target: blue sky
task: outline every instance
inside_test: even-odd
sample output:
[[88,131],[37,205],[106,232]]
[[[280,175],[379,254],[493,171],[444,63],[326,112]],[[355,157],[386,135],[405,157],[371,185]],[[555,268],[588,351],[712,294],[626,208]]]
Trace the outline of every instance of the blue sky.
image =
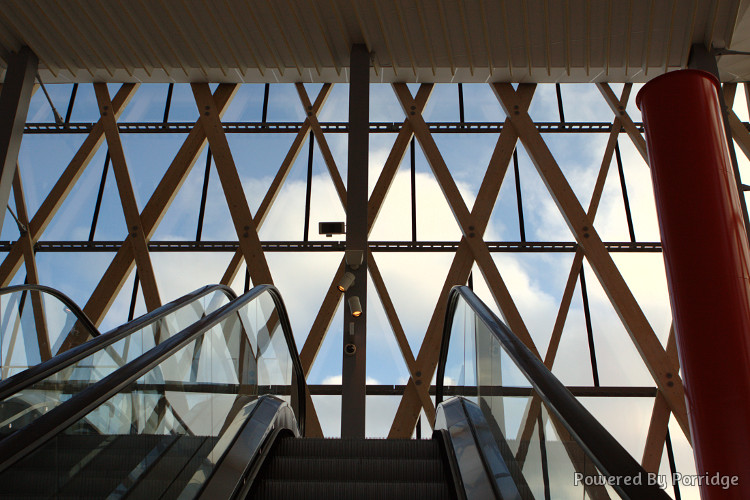
[[[573,254],[500,254],[493,256],[539,349],[545,352]],[[416,356],[452,256],[447,253],[374,254]],[[266,255],[275,281],[285,298],[300,349],[342,255],[335,253],[271,253]],[[585,266],[602,385],[652,385],[650,377],[589,266]],[[19,160],[29,212],[34,213],[85,137],[81,135],[24,136]],[[228,134],[229,140],[251,210],[255,212],[292,141],[294,134]],[[613,256],[660,339],[665,342],[671,319],[661,254],[617,254]],[[122,139],[139,209],[143,207],[186,136],[180,134],[122,134]],[[83,305],[114,255],[105,253],[71,254],[40,252],[37,256],[41,283],[58,288]],[[547,134],[544,138],[585,209],[589,201],[608,135]],[[220,279],[231,254],[151,254],[163,302]],[[498,135],[445,134],[434,137],[470,209]],[[527,239],[538,241],[574,240],[522,146],[518,147]],[[88,235],[105,155],[104,147],[98,151],[41,240],[84,240]],[[368,378],[372,383],[403,384],[408,374],[373,286],[368,291]],[[308,151],[306,143],[260,233],[262,240],[301,240]],[[416,149],[418,238],[422,240],[457,240],[461,234],[418,145]],[[659,241],[649,171],[625,134],[619,139],[636,235],[640,241]],[[651,400],[586,400],[584,403],[640,459],[650,415]],[[592,385],[580,290],[576,290],[553,371],[567,385]],[[154,240],[192,240],[195,235],[206,156],[205,149],[155,234]],[[410,240],[408,151],[371,236],[371,240]],[[595,226],[605,241],[629,240],[616,165],[613,159]],[[345,218],[317,146],[314,157],[310,239],[326,239],[316,234],[317,222]],[[562,85],[566,121],[611,121],[613,115],[594,85]],[[486,232],[485,240],[519,241],[513,171],[510,167]],[[203,240],[232,240],[236,238],[216,172],[212,166],[203,234]],[[311,373],[309,383],[331,383],[340,380],[342,310],[338,311]],[[142,85],[119,121],[162,121],[167,85]],[[95,238],[99,240],[122,240],[126,231],[114,178],[110,169]],[[503,121],[504,113],[488,85],[466,84],[464,94],[466,121]],[[301,121],[305,117],[294,85],[272,85],[268,111],[268,121]],[[224,121],[258,121],[261,116],[264,85],[242,85],[225,115]],[[436,85],[424,114],[426,121],[458,121],[457,85]],[[371,121],[400,122],[405,118],[390,85],[371,85]],[[368,398],[368,435],[386,434],[398,400],[394,398]],[[558,115],[554,85],[539,85],[529,112],[536,121],[557,121]],[[176,84],[169,121],[194,121],[198,113],[188,84]],[[370,141],[370,190],[374,185],[396,134],[372,134]],[[348,86],[335,85],[320,115],[320,121],[347,121]],[[92,85],[81,84],[71,121],[96,121],[97,111]],[[132,289],[132,274],[103,324],[105,330],[125,321]],[[321,396],[318,412],[326,419],[325,432],[337,433],[340,402]],[[342,177],[346,182],[346,135],[329,133],[326,137]],[[42,92],[36,92],[29,111],[29,122],[51,122],[52,114]],[[51,98],[63,116],[70,96],[71,85],[48,85]],[[683,469],[691,467],[689,448],[675,425],[671,434]],[[14,241],[19,235],[12,219],[6,216],[1,239]],[[476,290],[494,308],[494,303],[475,268]],[[747,105],[740,91],[734,108],[742,120],[747,120]],[[633,120],[641,120],[633,103],[638,87],[634,87],[628,109]],[[312,102],[321,85],[305,85]],[[245,274],[241,272],[233,287],[241,293]],[[135,312],[146,312],[141,296]],[[742,158],[743,173],[748,171],[747,161]],[[630,410],[627,422],[621,420],[626,410]],[[622,85],[612,85],[618,96]],[[14,281],[23,281],[23,269]],[[118,86],[110,85],[111,96]]]

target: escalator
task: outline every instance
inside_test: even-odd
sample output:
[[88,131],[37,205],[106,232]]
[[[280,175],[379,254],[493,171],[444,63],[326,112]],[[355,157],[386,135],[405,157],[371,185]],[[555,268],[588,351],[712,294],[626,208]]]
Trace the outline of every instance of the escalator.
[[[206,286],[160,307],[105,334],[101,334],[80,309],[60,292],[36,285],[22,285],[4,289],[0,295],[4,304],[3,331],[12,340],[5,348],[4,374],[14,370],[19,372],[0,380],[0,436],[29,424],[36,418],[122,366],[236,297],[230,288],[220,285]],[[30,339],[41,339],[37,345],[52,344],[54,357],[41,361],[43,348],[36,351],[29,348]],[[25,344],[25,353],[13,348],[17,339]],[[62,321],[52,313],[61,307],[66,313]]]
[[260,286],[225,304],[100,377],[70,393],[55,388],[49,398],[59,397],[60,403],[0,440],[0,498],[357,498],[518,499],[581,498],[669,498],[663,490],[647,484],[590,484],[576,479],[598,476],[605,478],[647,477],[642,469],[471,291],[460,286],[451,292],[438,374],[437,419],[431,440],[321,439],[305,437],[305,382],[282,298],[272,286]]

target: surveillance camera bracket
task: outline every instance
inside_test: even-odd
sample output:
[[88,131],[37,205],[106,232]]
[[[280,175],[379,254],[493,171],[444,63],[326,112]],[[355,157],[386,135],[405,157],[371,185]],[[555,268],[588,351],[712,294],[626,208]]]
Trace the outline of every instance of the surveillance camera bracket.
[[345,250],[345,258],[347,266],[354,270],[356,270],[362,265],[364,257],[364,250]]

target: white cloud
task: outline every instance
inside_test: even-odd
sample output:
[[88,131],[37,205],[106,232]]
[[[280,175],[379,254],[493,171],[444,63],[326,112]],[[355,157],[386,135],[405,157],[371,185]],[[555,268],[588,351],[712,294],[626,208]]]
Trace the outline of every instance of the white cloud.
[[[452,258],[451,253],[376,253],[376,258],[415,356]],[[495,254],[495,261],[539,349],[545,351],[572,256],[568,254],[543,256]],[[267,254],[274,279],[284,296],[299,343],[305,337],[341,257],[340,253],[300,254]],[[612,384],[652,384],[635,349],[592,272],[586,268],[601,379]],[[151,254],[164,302],[208,283],[216,283],[221,277],[231,254]],[[644,259],[616,254],[614,258],[660,338],[664,339],[670,319],[663,267],[657,254]],[[545,138],[586,209],[604,150],[605,133],[583,142],[576,142],[567,137],[549,135]],[[571,240],[570,232],[535,170],[522,152],[522,175],[528,239]],[[624,135],[620,140],[636,234],[639,240],[659,240],[649,170]],[[263,240],[301,240],[305,198],[304,165],[296,165],[260,232]],[[421,240],[458,240],[460,233],[442,193],[431,174],[421,169],[416,175],[418,235]],[[589,384],[591,379],[580,291],[576,290],[554,371],[565,383]],[[411,239],[409,175],[404,169],[398,173],[372,233],[371,240]],[[204,156],[181,190],[157,234],[157,239],[184,239],[194,234],[203,176]],[[616,166],[613,160],[595,227],[605,239],[628,239]],[[316,222],[345,219],[345,214],[317,152],[313,180],[311,215],[311,239],[318,239]],[[612,117],[595,87],[566,85],[563,89],[567,120],[608,120]],[[467,206],[471,208],[477,176],[484,171],[470,161],[451,161],[451,154],[482,156],[475,147],[454,143],[444,153]],[[259,145],[255,157],[235,158],[244,175],[242,182],[251,207],[257,207],[272,179],[261,162],[267,152]],[[218,182],[212,176],[204,238],[235,238],[235,232]],[[382,397],[368,407],[368,435],[385,435],[399,399]],[[377,100],[371,119],[400,122],[404,115],[389,86],[375,87],[371,96]],[[315,367],[324,383],[340,383],[340,346],[334,342],[322,349]],[[485,85],[474,95],[466,85],[466,103],[473,102],[480,109],[466,110],[485,119],[503,119],[502,109]],[[271,109],[290,120],[299,117],[302,109],[293,87],[273,87]],[[394,134],[371,136],[370,184],[372,188],[390,150]],[[326,432],[335,436],[340,424],[340,402],[334,397],[315,397]],[[538,89],[532,114],[542,119],[557,119],[555,92],[551,86]],[[336,86],[321,115],[321,120],[345,120],[346,86]],[[328,134],[326,138],[346,182],[346,134]],[[107,320],[122,322],[126,316],[133,284],[127,281]],[[486,240],[509,239],[505,229],[516,214],[501,213],[487,231]],[[619,412],[600,413],[605,425],[624,438],[629,428]],[[376,365],[368,373],[368,383],[403,381],[403,373],[379,375]],[[492,298],[475,267],[475,286],[479,295],[493,308]],[[457,114],[457,108],[446,109],[443,100],[430,103],[435,116]],[[327,340],[337,340],[342,325],[337,316]],[[235,116],[251,108],[250,98],[237,102]],[[455,88],[448,87],[435,90],[454,100]],[[387,323],[380,318],[381,335],[391,335]],[[240,293],[243,279],[241,272],[234,287]],[[735,107],[742,118],[747,119],[746,107]],[[750,170],[750,165],[739,155],[745,172]],[[631,105],[627,108],[635,121],[639,120]],[[393,364],[404,364],[392,351]],[[306,162],[305,146],[298,162]],[[135,178],[137,169],[149,166],[132,165]],[[134,117],[144,109],[133,108]],[[141,296],[137,311],[143,311]],[[97,175],[90,182],[96,188]]]

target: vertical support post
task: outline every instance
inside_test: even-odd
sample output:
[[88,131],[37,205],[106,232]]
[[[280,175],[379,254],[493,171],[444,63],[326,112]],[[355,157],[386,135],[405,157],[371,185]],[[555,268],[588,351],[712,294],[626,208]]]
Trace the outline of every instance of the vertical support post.
[[519,223],[519,229],[521,242],[526,242],[525,228],[523,207],[519,163],[517,149],[514,149],[513,154],[514,174],[517,204],[517,208]]
[[619,147],[619,144],[616,140],[615,145],[615,153],[622,193],[625,212],[630,238],[632,243],[636,243],[636,238],[634,228],[625,179],[623,164]]
[[683,372],[692,440],[698,474],[703,475],[739,478],[727,489],[711,484],[700,486],[703,500],[750,498],[750,428],[747,424],[750,418],[750,252],[723,124],[718,80],[705,71],[685,70],[665,74],[650,81],[636,97],[644,122],[680,362]]
[[1,232],[17,162],[20,147],[38,65],[38,60],[35,54],[27,47],[23,47],[18,53],[10,56],[5,78],[0,96],[0,232]]
[[417,227],[416,204],[416,171],[415,148],[415,141],[413,137],[410,144],[410,182],[411,194],[411,219],[412,239],[413,243],[417,241]]
[[309,241],[310,214],[311,206],[312,177],[313,167],[314,143],[315,135],[310,133],[309,140],[308,160],[307,171],[306,187],[305,208],[303,234],[303,241],[305,242]]
[[70,122],[73,109],[77,93],[78,83],[74,83],[72,88],[70,97],[66,112],[65,120],[64,121],[64,125],[68,125]]
[[202,228],[203,230],[205,211],[206,207],[208,190],[210,175],[210,170],[212,158],[210,145],[207,149],[206,164],[202,189],[201,200],[199,207],[198,222],[197,224],[196,241],[200,241],[202,236]]
[[110,161],[110,157],[109,150],[107,150],[103,170],[93,214],[91,226],[88,241],[93,242],[94,238],[100,212],[103,195],[107,178],[108,169]]
[[[368,226],[367,222],[369,129],[369,91],[370,57],[365,45],[353,45],[350,56],[349,116],[346,228],[347,271],[355,275],[355,282],[345,292],[344,330],[343,341],[344,346],[342,370],[342,404],[341,437],[365,437],[366,369],[367,275],[367,252]],[[356,298],[361,306],[361,315],[353,317],[352,305]],[[360,264],[358,255],[363,259]]]

